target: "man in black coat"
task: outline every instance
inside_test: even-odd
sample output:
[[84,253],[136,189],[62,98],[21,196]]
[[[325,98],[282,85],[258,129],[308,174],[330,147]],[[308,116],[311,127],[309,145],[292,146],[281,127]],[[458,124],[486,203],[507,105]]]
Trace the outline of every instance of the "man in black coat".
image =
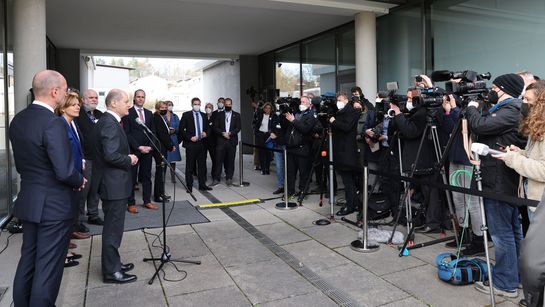
[[125,274],[134,268],[133,263],[122,264],[118,250],[123,236],[125,216],[125,206],[133,188],[131,177],[131,167],[137,164],[138,158],[130,152],[129,143],[121,125],[121,118],[127,115],[129,110],[128,97],[124,91],[112,88],[106,97],[105,102],[108,109],[97,123],[92,135],[93,150],[96,158],[93,171],[94,175],[93,184],[97,190],[102,200],[102,206],[104,214],[104,221],[102,237],[102,253],[101,257],[103,278],[104,283],[125,283],[137,281],[136,275]]
[[75,169],[64,119],[54,114],[54,108],[63,103],[67,90],[66,79],[56,71],[47,70],[37,73],[33,78],[32,87],[35,98],[34,102],[14,117],[9,128],[9,136],[12,146],[16,169],[21,178],[21,187],[14,208],[14,214],[23,224],[23,241],[13,287],[13,298],[15,306],[54,306],[62,279],[65,258],[70,235],[78,208],[74,205],[77,196],[75,190],[81,190],[85,185],[86,179]]
[[335,115],[329,119],[333,136],[333,158],[335,170],[339,173],[343,181],[345,188],[345,196],[346,204],[341,210],[336,213],[337,216],[342,216],[350,214],[356,211],[357,207],[357,200],[356,175],[359,170],[358,150],[356,140],[358,122],[360,114],[349,102],[347,95],[343,93],[337,94],[337,107],[339,110]]
[[216,147],[216,171],[213,175],[213,181],[212,186],[219,184],[223,165],[226,176],[226,184],[231,187],[234,170],[234,163],[238,141],[238,134],[241,129],[241,118],[239,113],[232,110],[232,98],[226,98],[225,101],[224,112],[219,112],[215,118],[213,126],[214,132],[217,136]]
[[156,111],[153,115],[153,122],[152,124],[155,128],[155,133],[158,140],[157,144],[156,144],[160,152],[154,150],[153,153],[156,165],[154,183],[154,202],[162,202],[164,197],[166,202],[168,200],[164,190],[164,180],[166,172],[166,165],[164,165],[161,155],[166,158],[168,151],[175,151],[176,148],[170,137],[170,129],[166,121],[163,116],[167,114],[167,104],[164,100],[156,104]]
[[96,123],[103,113],[96,109],[98,102],[98,93],[90,88],[83,93],[83,106],[80,110],[79,116],[74,119],[81,132],[83,143],[83,150],[86,163],[86,167],[84,170],[84,175],[90,183],[80,192],[79,213],[80,217],[85,215],[85,207],[87,203],[87,220],[89,224],[102,225],[104,221],[99,217],[98,210],[99,198],[96,191],[91,191],[90,188],[92,185],[92,166],[95,159],[90,140],[91,133]]
[[200,110],[201,102],[199,98],[193,98],[191,102],[192,106],[192,111],[184,112],[180,121],[180,127],[178,137],[179,141],[183,142],[183,146],[186,150],[186,168],[185,175],[187,187],[190,193],[192,191],[194,166],[197,165],[197,173],[199,184],[199,190],[205,191],[213,189],[206,185],[206,148],[204,142],[209,133],[208,117]]
[[[136,121],[137,117],[147,128],[154,132],[152,116],[152,112],[144,108],[145,98],[145,92],[140,89],[135,91],[134,96],[134,106],[129,109],[129,114],[123,118],[123,126],[129,142],[132,153],[138,157],[138,164],[132,167],[132,178],[133,186],[135,186],[138,180],[142,185],[143,204],[146,209],[159,209],[156,205],[151,202],[151,178],[152,156],[153,147],[149,138],[145,135],[144,130]],[[127,210],[131,213],[137,213],[138,211],[135,204],[134,190],[128,200],[128,206]]]

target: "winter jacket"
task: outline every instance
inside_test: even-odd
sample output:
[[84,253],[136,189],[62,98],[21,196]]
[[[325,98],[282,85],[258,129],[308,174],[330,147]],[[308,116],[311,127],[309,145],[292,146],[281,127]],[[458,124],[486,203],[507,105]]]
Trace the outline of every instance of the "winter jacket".
[[360,112],[352,107],[349,103],[344,108],[338,111],[335,115],[335,120],[331,124],[331,128],[333,135],[333,159],[336,169],[346,171],[352,170],[354,171],[358,171],[359,162],[358,159],[356,139],[358,120],[360,116]]

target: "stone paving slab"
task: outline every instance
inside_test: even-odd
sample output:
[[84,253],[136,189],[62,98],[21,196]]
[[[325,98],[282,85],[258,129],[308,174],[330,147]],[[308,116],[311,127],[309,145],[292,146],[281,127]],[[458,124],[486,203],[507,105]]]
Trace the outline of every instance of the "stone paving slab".
[[252,305],[239,289],[234,286],[212,289],[181,295],[170,297],[168,299],[170,306],[240,306],[252,306]]
[[213,223],[199,224],[193,226],[195,230],[203,240],[205,243],[221,241],[222,242],[233,239],[240,238],[251,238],[252,236],[235,222],[232,219],[228,220],[217,221]]
[[232,209],[250,223],[255,226],[263,225],[281,222],[281,220],[269,212],[255,205],[246,205],[248,206],[233,207]]
[[236,238],[225,241],[215,241],[205,242],[212,252],[218,259],[224,267],[236,266],[241,265],[246,265],[258,262],[269,261],[277,257],[254,238],[241,237],[243,238]]
[[213,209],[206,209],[200,210],[201,213],[212,222],[214,222],[224,220],[231,220],[230,217],[225,214],[221,209],[215,208]]
[[349,260],[332,250],[313,240],[296,243],[283,246],[284,249],[292,255],[299,259],[302,264],[316,272],[338,266],[350,263],[350,260]]
[[282,220],[295,227],[301,229],[316,226],[312,223],[319,219],[323,219],[323,216],[309,209],[303,208],[305,207],[300,207],[294,210],[285,211],[276,209],[274,203],[267,202],[266,210],[270,212],[275,215]]
[[295,228],[282,222],[277,223],[258,226],[255,227],[262,232],[271,239],[278,245],[282,245],[309,240],[311,240],[311,238],[302,232]]
[[323,307],[333,307],[338,305],[325,295],[321,291],[292,297],[259,304],[259,306],[264,307],[290,307],[294,306],[301,307],[314,307],[318,306]]
[[428,305],[418,300],[413,297],[408,297],[410,298],[403,299],[399,301],[396,301],[382,306],[385,307],[417,307],[428,306]]
[[[169,248],[172,258],[176,259],[181,258],[198,257],[210,254],[210,251],[197,234],[193,232],[194,233],[172,234],[167,235],[167,244]],[[160,256],[164,250],[159,246],[159,240],[153,245],[157,246],[151,248],[153,255],[156,257]],[[153,236],[149,236],[147,240],[153,241]]]
[[316,292],[316,288],[307,281],[282,261],[278,259],[273,260],[231,267],[226,268],[239,287],[246,295],[250,300],[252,304],[262,304],[260,303]]
[[146,280],[140,280],[133,283],[121,285],[111,285],[104,287],[92,288],[87,291],[86,304],[87,307],[104,307],[135,306],[155,306],[153,307],[167,306],[167,303],[162,291],[160,283],[156,281],[153,285],[148,285]]
[[315,226],[307,228],[301,230],[317,241],[325,245],[330,248],[336,248],[350,245],[351,242],[357,238],[358,233],[355,231],[339,223],[334,223],[324,226]]

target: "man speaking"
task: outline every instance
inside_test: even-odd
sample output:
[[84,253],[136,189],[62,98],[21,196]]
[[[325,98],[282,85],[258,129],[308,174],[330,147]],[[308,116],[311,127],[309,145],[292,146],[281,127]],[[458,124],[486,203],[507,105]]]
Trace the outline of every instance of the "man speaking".
[[131,174],[131,166],[136,165],[138,158],[130,153],[129,144],[120,122],[122,117],[128,115],[129,106],[128,101],[128,96],[124,91],[117,89],[112,89],[105,98],[107,110],[98,121],[92,135],[93,148],[96,158],[93,171],[93,186],[98,192],[101,198],[104,215],[104,222],[102,238],[102,264],[103,282],[108,283],[126,283],[136,281],[137,277],[126,273],[134,268],[133,263],[122,264],[118,250],[122,239],[124,227],[126,205],[133,188]]

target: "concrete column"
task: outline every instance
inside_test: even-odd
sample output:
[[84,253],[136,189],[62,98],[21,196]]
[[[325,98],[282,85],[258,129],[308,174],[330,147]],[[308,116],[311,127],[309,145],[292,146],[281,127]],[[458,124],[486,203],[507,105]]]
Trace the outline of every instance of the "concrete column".
[[361,12],[355,16],[355,36],[356,80],[356,84],[361,87],[364,95],[368,100],[374,103],[377,90],[377,71],[376,36],[376,17],[374,12]]
[[26,107],[30,88],[32,87],[32,78],[36,72],[46,69],[47,65],[46,44],[46,0],[18,0],[13,2],[13,39],[15,91],[15,112],[17,113]]

